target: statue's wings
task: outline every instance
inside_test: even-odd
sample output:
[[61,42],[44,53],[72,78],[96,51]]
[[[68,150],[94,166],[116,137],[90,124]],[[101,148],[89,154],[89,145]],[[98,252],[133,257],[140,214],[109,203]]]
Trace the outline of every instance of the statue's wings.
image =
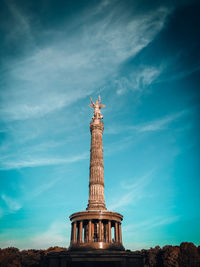
[[105,104],[99,104],[99,107],[100,109],[105,107]]
[[93,101],[92,102],[92,97],[90,97],[91,104],[88,106],[94,108],[94,104],[95,105]]
[[101,104],[101,98],[100,94],[98,98],[99,102],[99,107],[100,109],[106,106],[103,104]]

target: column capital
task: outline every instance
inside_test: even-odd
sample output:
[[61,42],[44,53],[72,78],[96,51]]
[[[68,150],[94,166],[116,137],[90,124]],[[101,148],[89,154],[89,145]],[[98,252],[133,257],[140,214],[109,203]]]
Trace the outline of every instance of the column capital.
[[103,133],[104,127],[104,123],[101,121],[97,121],[99,122],[91,122],[90,125],[90,131],[92,132],[94,130],[98,130],[102,133]]

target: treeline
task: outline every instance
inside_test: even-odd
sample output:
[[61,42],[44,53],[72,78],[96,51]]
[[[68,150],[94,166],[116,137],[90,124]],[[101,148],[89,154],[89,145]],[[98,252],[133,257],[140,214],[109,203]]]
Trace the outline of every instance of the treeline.
[[[200,267],[200,246],[196,247],[193,243],[185,242],[178,246],[171,246],[167,245],[162,248],[158,247],[152,248],[151,249],[138,251],[143,255],[144,261],[144,267]],[[52,247],[46,250],[24,250],[20,251],[18,248],[10,248],[0,249],[0,267],[43,267],[46,259],[47,255],[51,253],[56,252],[66,251],[66,248],[56,247]]]
[[55,252],[58,252],[67,250],[66,248],[58,247],[51,247],[46,250],[37,250],[33,249],[27,250],[21,250],[21,251],[17,248],[11,247],[3,249],[0,249],[0,267],[42,267],[46,265],[45,260],[48,254]]
[[146,250],[142,250],[141,252],[144,258],[144,263],[145,261],[144,267],[200,267],[200,246],[196,247],[193,243],[186,242],[182,242],[179,246],[173,246],[167,245],[162,248],[161,249],[158,245],[157,247]]

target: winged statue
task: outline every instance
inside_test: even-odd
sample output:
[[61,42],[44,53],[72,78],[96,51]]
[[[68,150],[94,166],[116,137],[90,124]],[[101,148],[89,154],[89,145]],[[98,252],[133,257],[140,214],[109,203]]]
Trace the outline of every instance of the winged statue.
[[92,100],[92,97],[90,97],[91,104],[88,106],[94,109],[94,114],[92,118],[93,120],[98,119],[103,119],[103,117],[101,113],[100,109],[105,107],[105,105],[101,103],[101,98],[99,94],[98,100],[97,98],[96,102],[95,104]]

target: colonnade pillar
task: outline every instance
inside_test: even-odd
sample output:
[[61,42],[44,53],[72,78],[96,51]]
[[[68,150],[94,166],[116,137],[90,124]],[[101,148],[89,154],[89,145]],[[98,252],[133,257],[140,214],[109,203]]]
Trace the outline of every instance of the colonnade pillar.
[[115,242],[119,242],[119,233],[118,222],[115,222]]
[[122,236],[121,227],[121,223],[119,223],[118,227],[119,225],[119,242],[122,243]]
[[108,242],[111,242],[111,221],[108,221]]
[[72,241],[75,242],[76,242],[76,234],[77,224],[75,221],[73,224],[73,236]]
[[102,239],[102,223],[100,219],[99,224],[99,240],[101,243]]
[[83,228],[83,223],[84,222],[80,221],[79,226],[79,237],[78,235],[79,239],[78,241],[81,243],[82,242]]
[[91,229],[92,231],[91,226],[91,220],[89,220],[88,227],[88,240],[90,243],[91,239]]
[[73,239],[73,223],[71,223],[71,243]]

